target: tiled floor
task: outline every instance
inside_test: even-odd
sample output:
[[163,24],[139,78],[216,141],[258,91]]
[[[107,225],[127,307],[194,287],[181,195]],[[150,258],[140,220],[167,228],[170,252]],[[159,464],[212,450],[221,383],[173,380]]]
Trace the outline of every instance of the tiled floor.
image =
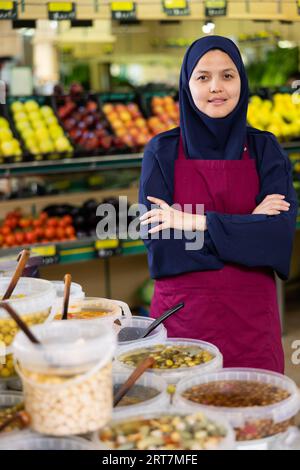
[[[295,340],[299,340],[299,344],[297,348],[299,352],[297,355],[298,357],[298,362],[300,362],[300,291],[298,295],[293,295],[293,298],[288,299],[286,307],[284,334],[283,341],[285,353],[285,373],[295,381],[300,388],[300,364],[293,364],[292,359],[292,355],[296,350],[292,348],[292,345]],[[300,426],[300,412],[298,415],[298,423]]]

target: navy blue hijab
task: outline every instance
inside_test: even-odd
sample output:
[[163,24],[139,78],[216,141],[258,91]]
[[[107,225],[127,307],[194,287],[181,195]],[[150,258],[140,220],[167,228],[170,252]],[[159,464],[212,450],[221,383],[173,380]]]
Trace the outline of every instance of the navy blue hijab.
[[[196,159],[220,160],[224,159],[229,160],[233,160],[240,159],[246,139],[246,123],[249,93],[248,82],[244,65],[239,51],[234,42],[227,38],[220,36],[208,36],[196,40],[188,49],[185,55],[181,68],[179,88],[180,116],[180,129],[183,141],[184,148],[187,158]],[[223,118],[212,118],[199,110],[194,103],[189,87],[189,81],[192,73],[200,58],[206,53],[213,49],[218,49],[228,54],[234,63],[239,73],[241,82],[241,91],[239,101],[235,108],[230,114]]]

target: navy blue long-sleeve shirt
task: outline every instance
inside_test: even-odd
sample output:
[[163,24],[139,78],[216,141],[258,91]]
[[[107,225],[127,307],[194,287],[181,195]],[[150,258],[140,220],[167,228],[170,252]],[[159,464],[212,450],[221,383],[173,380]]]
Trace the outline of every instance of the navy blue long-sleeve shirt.
[[[204,233],[204,244],[202,249],[189,251],[185,249],[186,239],[175,239],[171,229],[171,240],[145,238],[141,233],[148,251],[148,260],[151,278],[157,279],[187,272],[221,269],[226,263],[235,263],[250,267],[269,267],[276,271],[280,278],[284,280],[288,278],[293,240],[295,231],[298,206],[297,196],[293,187],[290,161],[280,146],[273,134],[248,127],[247,132],[247,141],[251,156],[255,158],[260,181],[260,190],[256,200],[257,206],[268,194],[281,194],[286,196],[285,200],[290,202],[290,210],[275,216],[249,214],[245,215],[225,214],[214,212],[207,212],[207,229]],[[147,196],[153,196],[164,200],[169,204],[173,204],[174,180],[174,166],[178,151],[180,129],[176,128],[155,136],[145,148],[141,175],[139,195],[139,202],[150,210],[151,203],[147,200]]]

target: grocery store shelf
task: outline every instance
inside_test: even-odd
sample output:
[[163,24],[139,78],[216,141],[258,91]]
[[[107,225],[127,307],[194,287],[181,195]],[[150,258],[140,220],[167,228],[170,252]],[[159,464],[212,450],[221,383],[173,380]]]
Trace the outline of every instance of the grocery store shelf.
[[27,162],[7,164],[0,164],[0,176],[4,177],[15,176],[38,175],[76,172],[89,171],[93,171],[97,169],[112,169],[135,168],[140,167],[141,165],[143,154],[126,154],[122,155],[98,156],[77,158],[76,157],[60,160],[50,160]]

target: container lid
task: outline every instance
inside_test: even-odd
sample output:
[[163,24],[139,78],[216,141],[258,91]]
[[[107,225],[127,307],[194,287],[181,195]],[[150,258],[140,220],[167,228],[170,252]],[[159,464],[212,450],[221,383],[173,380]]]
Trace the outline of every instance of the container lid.
[[42,344],[37,345],[30,342],[22,331],[17,334],[13,343],[13,350],[15,357],[22,367],[44,371],[52,368],[56,370],[62,368],[83,368],[92,364],[97,364],[100,360],[104,364],[111,359],[115,349],[116,343],[116,339],[110,324],[99,323],[86,320],[79,321],[75,320],[70,320],[66,321],[58,321],[51,323],[40,325],[36,325],[31,328],[33,333]]
[[[49,309],[52,305],[56,297],[55,289],[51,282],[46,280],[31,278],[27,278],[21,277],[13,293],[12,298],[4,301],[8,303],[16,310],[19,315],[24,315],[35,314],[43,311]],[[0,298],[3,296],[11,280],[9,277],[0,278]],[[5,310],[0,308],[0,318],[10,318],[9,314]]]
[[[297,386],[293,380],[281,374],[261,369],[243,368],[226,368],[221,370],[203,375],[183,379],[177,384],[174,402],[179,405],[184,405],[191,410],[197,410],[205,412],[214,413],[227,419],[233,427],[240,427],[250,420],[263,419],[271,419],[276,423],[287,420],[296,415],[300,408],[300,394]],[[291,393],[289,397],[277,403],[264,406],[236,407],[229,408],[227,407],[220,407],[195,403],[183,397],[182,394],[191,387],[202,384],[206,384],[219,381],[250,381],[259,382],[276,386]]]
[[221,369],[223,362],[223,356],[217,347],[210,343],[203,341],[193,339],[179,338],[169,338],[164,341],[159,342],[154,342],[150,344],[145,344],[141,341],[137,341],[133,344],[127,346],[122,349],[116,360],[116,368],[131,370],[134,368],[123,363],[120,359],[121,356],[131,353],[136,352],[141,349],[149,348],[160,345],[171,346],[196,346],[209,352],[214,356],[213,359],[208,362],[191,367],[183,367],[171,369],[159,369],[157,368],[149,369],[149,373],[154,373],[164,378],[169,383],[174,384],[181,380],[185,376],[205,373],[214,370]]
[[0,449],[3,450],[93,450],[97,449],[97,446],[91,442],[79,437],[74,437],[70,438],[66,437],[62,438],[58,438],[36,434],[30,431],[16,433],[14,436],[6,437],[1,437],[0,442]]

